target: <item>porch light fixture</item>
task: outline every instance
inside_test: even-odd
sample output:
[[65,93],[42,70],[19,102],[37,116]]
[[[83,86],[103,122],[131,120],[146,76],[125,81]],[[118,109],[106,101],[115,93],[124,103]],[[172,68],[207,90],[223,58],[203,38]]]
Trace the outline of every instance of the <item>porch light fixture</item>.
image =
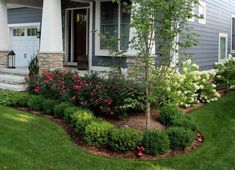
[[38,30],[36,35],[38,36],[36,37],[40,39],[41,35],[41,32],[42,31]]
[[8,54],[8,68],[13,69],[15,69],[15,53],[12,49]]

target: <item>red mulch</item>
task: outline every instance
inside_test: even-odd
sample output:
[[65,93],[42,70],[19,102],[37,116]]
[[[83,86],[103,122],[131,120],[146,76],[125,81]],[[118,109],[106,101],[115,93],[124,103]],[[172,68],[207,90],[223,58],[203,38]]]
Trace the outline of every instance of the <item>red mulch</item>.
[[[131,151],[127,153],[115,152],[111,151],[106,147],[99,147],[99,148],[87,145],[81,136],[77,135],[73,127],[69,124],[63,120],[55,116],[52,116],[46,115],[40,112],[31,111],[27,108],[16,108],[22,111],[30,112],[41,117],[49,119],[54,122],[56,123],[64,129],[69,135],[74,143],[75,143],[83,150],[91,154],[98,156],[106,157],[111,158],[130,159],[147,160],[158,160],[176,156],[191,152],[195,150],[202,145],[202,144],[204,140],[200,141],[196,140],[196,135],[195,137],[195,141],[192,145],[191,147],[188,147],[183,150],[176,151],[172,151],[172,150],[164,154],[157,156],[150,155],[144,154],[144,156],[140,158],[137,158],[135,153]],[[115,126],[119,127],[123,126],[128,125],[128,127],[134,128],[142,131],[144,130],[145,120],[145,118],[143,114],[139,114],[141,115],[133,116],[131,117],[126,120],[114,121],[113,119],[112,124],[113,122]],[[154,111],[152,111],[153,120],[152,121],[152,128],[159,130],[164,130],[165,126],[156,121],[158,114],[158,112]],[[203,134],[198,133],[201,135]]]

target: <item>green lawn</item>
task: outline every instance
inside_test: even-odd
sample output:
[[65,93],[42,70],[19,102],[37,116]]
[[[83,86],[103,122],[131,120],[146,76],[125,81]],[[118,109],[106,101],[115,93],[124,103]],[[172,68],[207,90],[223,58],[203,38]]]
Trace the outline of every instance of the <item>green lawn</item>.
[[192,153],[161,161],[151,161],[147,162],[139,161],[129,161],[101,158],[88,154],[80,150],[70,139],[63,129],[54,123],[45,119],[9,108],[0,106],[0,169],[6,169],[13,170],[17,169],[28,170],[44,170],[57,169],[70,170],[74,169],[89,170],[114,170],[131,169],[152,170],[159,169],[159,164],[163,167],[168,167],[173,169],[184,170],[202,169],[203,170],[209,169],[218,170],[228,170],[235,169],[235,106],[235,93],[231,93],[216,103],[212,103],[193,113],[193,116],[199,124],[199,127],[205,136],[205,142],[202,147]]

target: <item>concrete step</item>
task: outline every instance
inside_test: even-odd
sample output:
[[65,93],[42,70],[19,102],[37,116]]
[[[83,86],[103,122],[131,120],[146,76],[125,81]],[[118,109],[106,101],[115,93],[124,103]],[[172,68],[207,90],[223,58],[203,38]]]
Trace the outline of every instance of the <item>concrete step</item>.
[[25,91],[26,90],[25,85],[15,85],[3,83],[0,83],[0,89],[4,90],[19,91]]
[[0,75],[15,75],[24,77],[28,75],[29,73],[30,72],[26,69],[0,69]]
[[25,84],[25,78],[23,76],[11,75],[4,74],[0,74],[0,83],[3,83],[16,85]]

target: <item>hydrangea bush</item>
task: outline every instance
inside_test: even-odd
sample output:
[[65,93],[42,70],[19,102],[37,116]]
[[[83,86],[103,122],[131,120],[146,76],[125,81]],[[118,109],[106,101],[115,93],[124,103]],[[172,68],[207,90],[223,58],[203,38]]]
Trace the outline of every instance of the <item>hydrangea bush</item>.
[[[170,68],[162,67],[158,69],[165,69],[165,73],[164,77],[161,81],[155,88],[155,98],[152,100],[158,105],[163,105],[169,103],[173,103],[181,107],[189,107],[197,103],[202,102],[209,103],[217,100],[220,96],[216,89],[216,84],[213,83],[216,72],[203,72],[199,71],[199,66],[196,64],[192,64],[191,60],[186,60],[188,61],[183,62],[180,71],[175,67],[168,67]],[[156,77],[155,74],[158,74],[159,71],[155,71],[152,78]],[[157,95],[161,93],[161,96]]]

